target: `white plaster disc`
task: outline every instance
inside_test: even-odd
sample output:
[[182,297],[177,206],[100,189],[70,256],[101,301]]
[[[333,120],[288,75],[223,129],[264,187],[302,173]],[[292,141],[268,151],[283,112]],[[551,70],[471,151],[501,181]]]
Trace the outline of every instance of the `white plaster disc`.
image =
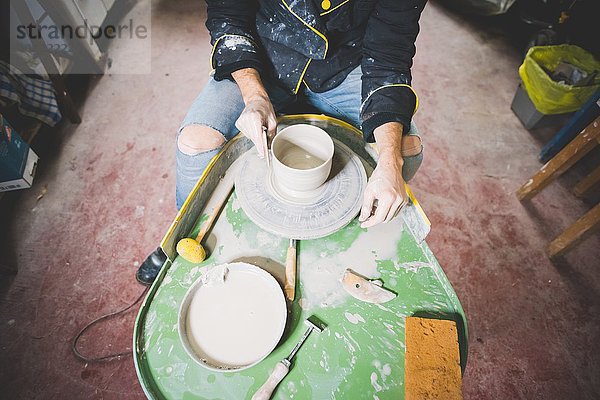
[[243,156],[242,165],[235,181],[235,188],[238,200],[246,215],[257,225],[267,231],[283,237],[301,240],[320,238],[333,233],[347,225],[358,213],[361,207],[363,194],[367,181],[366,173],[360,158],[345,145],[334,139],[335,149],[330,176],[323,186],[315,190],[312,194],[291,198],[278,189],[269,172],[265,161],[256,155],[256,150],[251,149]]
[[269,273],[254,265],[238,262],[211,267],[207,267],[201,278],[191,286],[184,298],[179,313],[179,334],[186,351],[200,364],[211,370],[241,370],[256,364],[267,356],[275,348],[283,333],[287,317],[286,302],[280,285]]

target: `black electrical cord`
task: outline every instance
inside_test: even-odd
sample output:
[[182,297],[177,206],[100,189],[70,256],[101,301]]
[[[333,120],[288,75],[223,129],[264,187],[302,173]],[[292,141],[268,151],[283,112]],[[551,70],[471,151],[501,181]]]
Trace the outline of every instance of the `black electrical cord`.
[[148,285],[136,300],[123,309],[106,314],[90,322],[74,337],[71,348],[75,356],[80,360],[89,363],[109,362],[115,360],[119,360],[123,357],[132,355],[132,350],[124,352],[110,354],[105,356],[97,357],[89,357],[81,353],[77,347],[78,342],[82,335],[90,328],[100,322],[122,314],[128,311],[143,299],[149,288]]

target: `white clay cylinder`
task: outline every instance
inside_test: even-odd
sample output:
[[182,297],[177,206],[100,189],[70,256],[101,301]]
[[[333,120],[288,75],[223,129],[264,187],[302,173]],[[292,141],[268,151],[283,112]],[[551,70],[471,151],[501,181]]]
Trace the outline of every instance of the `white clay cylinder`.
[[272,144],[272,168],[274,179],[278,187],[293,196],[296,192],[310,192],[320,187],[328,178],[331,170],[334,148],[334,142],[324,130],[315,126],[304,124],[297,124],[282,129],[274,138]]

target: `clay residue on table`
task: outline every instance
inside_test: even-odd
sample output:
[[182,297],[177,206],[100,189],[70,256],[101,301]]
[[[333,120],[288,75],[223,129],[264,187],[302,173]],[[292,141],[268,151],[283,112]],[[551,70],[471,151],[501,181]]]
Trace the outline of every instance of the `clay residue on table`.
[[378,260],[391,260],[395,258],[398,243],[404,233],[402,221],[397,221],[372,228],[367,232],[352,226],[359,223],[355,220],[350,224],[357,235],[349,238],[342,238],[338,241],[327,242],[327,246],[320,247],[314,243],[306,251],[302,241],[298,258],[299,278],[302,285],[302,308],[308,311],[321,307],[338,306],[348,298],[349,294],[343,289],[341,280],[346,269],[350,268],[369,279],[378,278],[380,274],[378,267]]

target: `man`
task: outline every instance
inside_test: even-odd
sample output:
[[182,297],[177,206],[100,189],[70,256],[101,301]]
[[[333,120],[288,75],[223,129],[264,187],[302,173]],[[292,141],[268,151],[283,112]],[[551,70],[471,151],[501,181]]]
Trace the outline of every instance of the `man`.
[[[376,142],[379,155],[378,163],[368,182],[359,219],[362,227],[367,228],[392,219],[407,201],[404,183],[413,177],[422,160],[422,145],[419,137],[411,127],[411,119],[419,101],[412,87],[410,70],[415,52],[414,44],[419,29],[418,22],[426,0],[220,0],[208,0],[207,26],[213,46],[210,62],[215,73],[191,107],[177,135],[177,207],[180,208],[205,168],[223,145],[240,131],[252,140],[261,158],[266,155],[262,136],[265,128],[270,138],[276,134],[276,112],[297,101],[303,102],[325,114],[344,120],[361,129],[367,142]],[[140,267],[137,278],[143,283],[154,279],[162,262],[156,251]]]

